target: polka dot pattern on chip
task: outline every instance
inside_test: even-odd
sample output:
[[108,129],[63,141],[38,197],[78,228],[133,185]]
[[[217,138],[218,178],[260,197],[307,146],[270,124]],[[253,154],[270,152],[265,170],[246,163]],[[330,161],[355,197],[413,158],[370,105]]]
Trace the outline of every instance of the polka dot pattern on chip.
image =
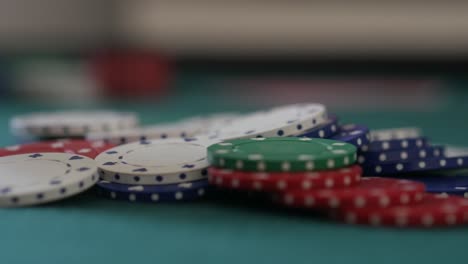
[[358,164],[353,166],[335,170],[311,172],[255,172],[237,171],[217,168],[213,167],[209,168],[209,180],[211,184],[224,188],[242,190],[265,191],[272,192],[279,191],[283,191],[291,189],[300,189],[304,190],[346,187],[352,186],[359,183],[362,171]]
[[110,182],[101,180],[97,184],[99,194],[105,197],[116,200],[123,200],[131,202],[148,202],[152,203],[189,201],[201,198],[205,196],[208,185],[208,182],[206,179],[200,180],[174,184],[160,185],[129,185]]
[[359,184],[349,187],[329,189],[309,190],[292,190],[283,192],[280,196],[280,201],[287,206],[309,208],[315,209],[320,208],[325,209],[332,209],[352,207],[358,208],[379,207],[383,208],[398,205],[405,205],[419,202],[422,198],[424,194],[425,187],[422,183],[405,180],[373,177],[366,177],[361,179]]
[[197,180],[207,178],[207,172],[208,162],[206,156],[206,148],[213,143],[219,141],[212,141],[203,137],[197,138],[176,139],[154,140],[146,140],[122,145],[108,150],[95,157],[98,164],[100,177],[104,180],[124,184],[153,185],[171,184]]
[[325,106],[318,104],[294,104],[273,108],[266,111],[261,111],[239,117],[232,121],[231,123],[213,130],[208,134],[213,135],[223,140],[242,139],[257,137],[281,137],[296,136],[300,135],[306,131],[321,125],[328,120]]
[[42,112],[16,116],[10,121],[10,126],[14,135],[22,137],[28,136],[37,137],[71,137],[75,136],[84,137],[87,133],[91,132],[110,131],[136,127],[138,123],[138,117],[133,113],[106,111],[64,111],[60,112]]
[[0,159],[0,207],[14,207],[40,204],[60,200],[84,191],[88,189],[95,184],[98,179],[97,168],[94,160],[84,156],[74,154],[62,153],[31,153],[2,157]]
[[419,203],[402,206],[396,206],[388,208],[348,208],[339,210],[332,212],[332,217],[350,224],[360,224],[374,226],[388,226],[402,228],[414,227],[418,228],[447,227],[458,225],[466,225],[468,222],[468,200],[460,197],[450,196],[445,196],[426,194]]
[[273,137],[271,138],[255,138],[226,141],[211,145],[208,149],[208,159],[211,165],[222,168],[226,168],[235,170],[250,171],[289,172],[299,171],[328,170],[342,168],[352,165],[356,160],[356,147],[347,143],[333,140],[301,137]]

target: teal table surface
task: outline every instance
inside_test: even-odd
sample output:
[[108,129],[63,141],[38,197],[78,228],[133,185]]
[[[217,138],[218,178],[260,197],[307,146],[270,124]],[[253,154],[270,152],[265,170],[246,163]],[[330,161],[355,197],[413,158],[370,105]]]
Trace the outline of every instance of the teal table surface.
[[[380,263],[462,263],[467,258],[468,228],[424,230],[399,230],[388,228],[374,228],[339,224],[313,217],[286,213],[282,210],[273,208],[261,208],[209,201],[181,204],[140,204],[107,200],[96,196],[91,191],[67,200],[42,206],[12,209],[0,209],[0,263],[10,264],[19,263],[114,263],[224,263]],[[400,126],[418,126],[435,141],[468,146],[468,123],[467,119],[468,109],[465,98],[457,98],[441,109],[425,112],[383,111],[336,111],[343,121],[367,124],[372,128]],[[168,121],[195,113],[206,113],[222,110],[232,111],[237,109],[228,105],[223,107],[221,102],[211,104],[206,100],[183,96],[160,104],[119,104],[120,109],[138,111],[144,122]],[[0,143],[4,145],[13,144],[14,140],[8,130],[8,120],[13,114],[44,109],[39,105],[3,103],[0,107]]]

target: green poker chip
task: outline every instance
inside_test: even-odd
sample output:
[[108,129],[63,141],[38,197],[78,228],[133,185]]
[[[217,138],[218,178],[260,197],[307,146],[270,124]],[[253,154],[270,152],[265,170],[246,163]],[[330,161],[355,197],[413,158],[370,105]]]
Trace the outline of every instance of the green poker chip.
[[270,138],[256,138],[232,140],[226,141],[212,145],[208,149],[208,160],[211,165],[222,168],[249,171],[304,171],[327,170],[340,168],[348,166],[356,162],[356,147],[350,144],[339,141],[325,139],[311,138],[283,137],[272,137]]

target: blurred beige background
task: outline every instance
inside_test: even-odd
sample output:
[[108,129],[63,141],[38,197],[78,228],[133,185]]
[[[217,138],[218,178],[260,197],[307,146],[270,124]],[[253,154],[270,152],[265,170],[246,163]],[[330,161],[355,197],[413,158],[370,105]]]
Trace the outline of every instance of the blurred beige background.
[[98,0],[0,0],[0,52],[27,49],[74,49],[93,48],[116,42],[129,46],[156,48],[177,54],[219,54],[226,55],[253,54],[257,56],[275,54],[301,54],[340,55],[344,54],[365,55],[381,54],[387,56],[402,54],[423,55],[426,59],[441,56],[457,56],[468,53],[468,1],[333,1],[329,2],[305,1],[200,1]]

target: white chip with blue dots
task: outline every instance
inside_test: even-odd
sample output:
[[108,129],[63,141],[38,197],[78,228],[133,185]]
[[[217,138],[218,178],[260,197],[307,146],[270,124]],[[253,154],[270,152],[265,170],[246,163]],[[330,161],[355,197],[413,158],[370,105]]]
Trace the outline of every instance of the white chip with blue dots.
[[300,135],[306,131],[320,125],[328,120],[325,105],[310,103],[312,104],[296,104],[273,108],[269,110],[257,112],[236,118],[227,125],[211,132],[210,134],[214,135],[223,140],[239,139],[257,137],[270,137],[293,136]]
[[17,116],[11,119],[10,124],[11,130],[14,135],[19,136],[50,137],[55,137],[84,136],[90,132],[111,131],[136,127],[138,123],[138,118],[135,113],[125,112],[118,112],[106,110],[100,110],[96,111],[68,111],[46,112],[40,112]]
[[96,162],[92,159],[80,155],[64,153],[32,153],[1,157],[0,160],[0,207],[13,207],[40,204],[59,200],[82,192],[94,185],[98,179]]
[[121,145],[106,151],[97,156],[95,159],[99,168],[99,174],[101,179],[112,182],[126,184],[151,185],[157,185],[179,183],[207,178],[207,172],[206,170],[209,165],[207,159],[207,147],[220,141],[210,139],[207,137],[199,137],[197,138],[155,140],[147,140]]
[[193,117],[175,122],[158,124],[141,127],[119,130],[92,132],[87,134],[86,138],[90,140],[103,140],[113,144],[124,144],[144,140],[162,139],[171,138],[187,138],[194,137],[201,134],[207,133],[207,130],[212,127],[218,128],[227,124],[238,115],[231,113],[218,113],[220,114],[215,114],[204,117]]

